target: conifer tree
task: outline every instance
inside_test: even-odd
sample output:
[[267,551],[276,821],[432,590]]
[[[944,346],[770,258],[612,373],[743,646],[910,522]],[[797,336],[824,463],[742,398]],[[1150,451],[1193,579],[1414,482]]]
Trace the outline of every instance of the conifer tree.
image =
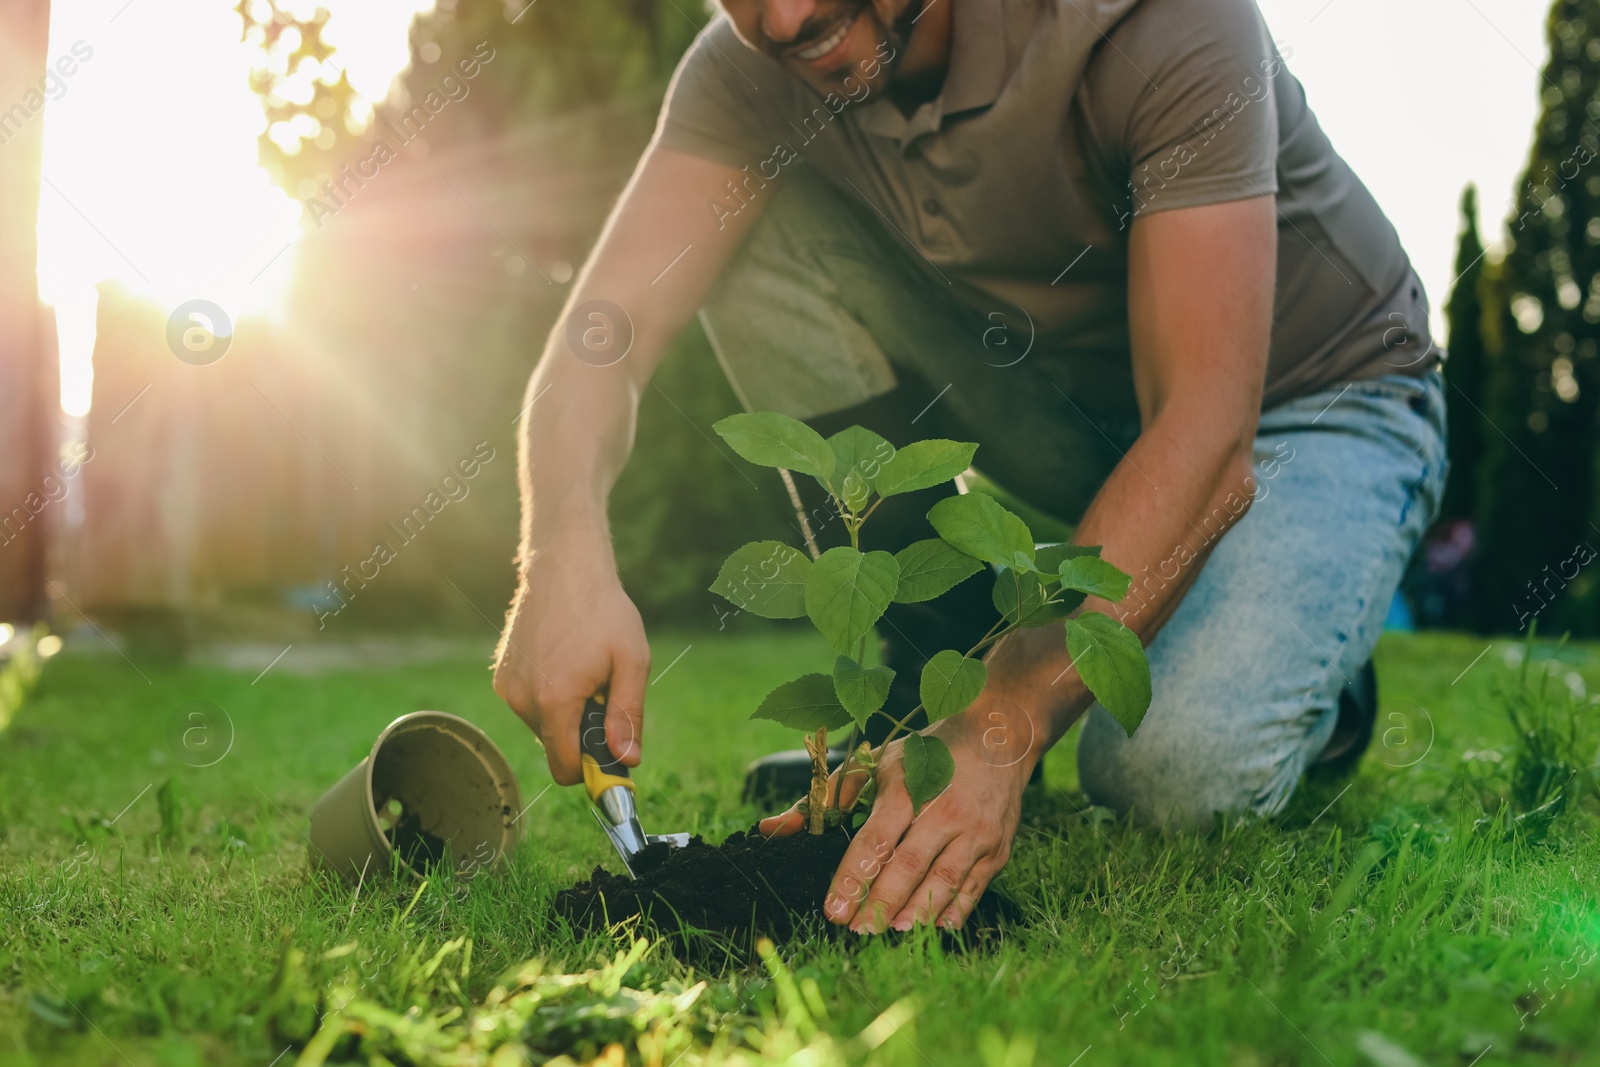
[[1545,632],[1595,633],[1600,582],[1581,565],[1584,544],[1600,547],[1600,533],[1592,526],[1600,385],[1597,345],[1600,334],[1600,94],[1600,0],[1555,0],[1546,25],[1551,57],[1542,72],[1542,107],[1530,156],[1509,222],[1505,258],[1497,267],[1483,327],[1490,357],[1488,399],[1481,416],[1460,404],[1456,421],[1477,416],[1485,421],[1484,490],[1476,504],[1480,534],[1477,574],[1480,624],[1486,629],[1518,631],[1536,616]]

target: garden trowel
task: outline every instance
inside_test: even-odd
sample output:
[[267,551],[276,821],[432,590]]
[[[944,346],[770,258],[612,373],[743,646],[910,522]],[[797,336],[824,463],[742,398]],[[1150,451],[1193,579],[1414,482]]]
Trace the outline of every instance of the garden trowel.
[[648,845],[663,844],[681,848],[689,843],[690,833],[655,835],[644,833],[638,818],[633,784],[627,767],[612,754],[606,741],[605,722],[606,713],[603,698],[589,698],[580,721],[580,753],[586,791],[593,804],[595,817],[616,849],[631,877],[636,877],[633,862],[636,855]]

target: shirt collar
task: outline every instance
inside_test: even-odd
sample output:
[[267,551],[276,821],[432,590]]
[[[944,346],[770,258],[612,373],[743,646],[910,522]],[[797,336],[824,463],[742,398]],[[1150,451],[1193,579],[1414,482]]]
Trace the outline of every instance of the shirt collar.
[[859,112],[859,126],[866,132],[897,138],[905,145],[920,135],[937,131],[947,116],[992,105],[999,95],[1009,75],[1005,28],[1005,4],[1000,0],[928,0],[953,4],[950,65],[940,94],[907,117],[884,96],[870,102]]

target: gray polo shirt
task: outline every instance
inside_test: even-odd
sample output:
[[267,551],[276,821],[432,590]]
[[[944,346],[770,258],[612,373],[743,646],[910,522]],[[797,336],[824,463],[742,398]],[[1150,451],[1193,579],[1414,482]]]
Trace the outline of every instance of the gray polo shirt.
[[1392,226],[1365,187],[1332,148],[1268,33],[1254,0],[940,0],[953,5],[953,47],[942,93],[907,117],[889,99],[849,88],[824,98],[739,41],[724,15],[710,23],[684,57],[670,87],[657,130],[658,144],[772,179],[800,159],[845,195],[864,199],[925,257],[958,298],[981,310],[1023,314],[1035,325],[1039,358],[1069,360],[1113,392],[1132,391],[1127,313],[1127,242],[1131,221],[1147,213],[1276,194],[1280,248],[1265,405],[1355,379],[1395,373],[1422,374],[1440,361],[1428,338],[1427,299]]

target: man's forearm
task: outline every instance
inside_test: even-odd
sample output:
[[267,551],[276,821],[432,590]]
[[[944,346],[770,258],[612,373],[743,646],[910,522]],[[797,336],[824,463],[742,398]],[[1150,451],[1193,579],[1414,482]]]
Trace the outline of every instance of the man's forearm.
[[609,545],[606,500],[631,451],[639,399],[666,347],[687,322],[759,211],[744,212],[735,224],[718,226],[702,205],[735,172],[726,166],[651,148],[619,202],[551,335],[524,397],[519,462],[522,497],[522,561],[554,542]]
[[631,453],[639,388],[630,375],[589,367],[563,352],[564,342],[559,329],[551,340],[524,396],[524,430],[520,437],[519,476],[522,499],[522,565],[526,566],[532,554],[560,540],[574,538],[609,543],[606,508],[609,492]]
[[[1104,546],[1104,558],[1134,577],[1130,594],[1117,606],[1095,597],[1081,609],[1102,611],[1120,620],[1148,644],[1193,581],[1216,539],[1248,509],[1252,492],[1250,435],[1196,441],[1195,420],[1175,411],[1152,425],[1108,478],[1073,535],[1076,543]],[[1057,741],[1094,699],[1073,669],[1065,647],[1063,627],[1060,623],[1016,632],[997,644],[988,660],[993,697],[1028,717],[1039,754]]]

